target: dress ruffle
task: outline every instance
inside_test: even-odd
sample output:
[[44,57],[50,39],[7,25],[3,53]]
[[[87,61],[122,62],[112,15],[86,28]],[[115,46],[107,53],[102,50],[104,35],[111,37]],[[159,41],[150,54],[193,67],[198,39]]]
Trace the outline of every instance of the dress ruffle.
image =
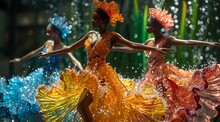
[[[4,90],[0,92],[3,94],[3,99],[1,103],[0,101],[0,106],[8,109],[10,114],[15,115],[17,115],[20,120],[32,120],[32,117],[27,113],[35,113],[40,112],[40,110],[38,102],[36,100],[36,94],[38,87],[39,86],[45,83],[42,82],[47,80],[45,78],[45,77],[43,73],[43,69],[42,68],[38,68],[33,72],[29,74],[29,75],[25,77],[21,77],[17,76],[12,78],[8,80],[9,82],[8,86],[6,83],[2,88]],[[49,79],[52,81],[57,81],[59,77],[58,76],[59,72],[57,71],[52,74]],[[0,82],[4,82],[6,81],[2,81]]]
[[77,111],[76,110],[77,105],[79,101],[80,95],[82,94],[84,87],[77,83],[78,79],[78,77],[76,73],[72,70],[71,70],[68,69],[63,72],[62,72],[60,77],[60,81],[52,85],[52,87],[48,86],[43,86],[39,87],[37,97],[38,102],[40,103],[42,112],[44,113],[43,115],[46,121],[66,121],[77,120],[81,120],[81,118]]
[[76,119],[77,112],[76,107],[78,103],[84,88],[86,88],[90,91],[92,95],[93,101],[90,105],[89,108],[93,116],[94,121],[104,121],[108,122],[115,121],[144,121],[146,122],[159,121],[164,113],[166,109],[166,105],[163,101],[162,98],[157,95],[156,91],[153,90],[152,86],[148,86],[149,92],[144,95],[139,93],[138,90],[135,90],[133,81],[127,79],[123,79],[123,85],[118,77],[117,73],[112,69],[113,68],[105,63],[95,70],[91,70],[87,67],[88,68],[77,75],[73,70],[65,70],[61,75],[61,79],[59,83],[55,85],[51,88],[44,86],[40,87],[37,97],[37,99],[41,105],[41,110],[43,111],[45,119],[48,121],[63,121],[71,113],[69,112],[75,111],[71,119]]
[[201,105],[201,108],[198,109],[196,113],[197,116],[192,119],[192,120],[197,121],[210,121],[210,119],[216,117],[218,113],[216,109],[216,107],[220,106],[220,64],[218,64],[213,66],[204,68],[201,72],[202,72],[203,78],[206,83],[207,81],[207,87],[203,90],[195,92],[198,94],[199,98],[199,105]]
[[[219,89],[220,85],[220,69],[219,65],[212,66],[199,70],[193,70],[189,71],[180,69],[173,65],[167,63],[153,70],[154,72],[150,72],[151,70],[146,74],[145,79],[142,85],[144,86],[144,83],[149,82],[153,83],[158,90],[166,100],[168,105],[169,110],[166,115],[166,119],[170,120],[193,121],[191,120],[201,121],[208,120],[215,117],[217,114],[216,107],[220,105],[220,93]],[[154,81],[151,80],[154,79]]]
[[59,77],[60,70],[58,68],[58,60],[60,59],[60,55],[56,55],[48,58],[43,59],[44,66],[40,68],[35,69],[34,71],[23,77],[21,76],[15,76],[7,80],[9,84],[6,84],[6,79],[2,78],[1,79],[0,84],[1,88],[0,92],[2,95],[2,101],[0,101],[0,107],[2,107],[12,116],[17,116],[14,118],[18,118],[19,121],[38,121],[40,120],[35,118],[40,118],[41,114],[40,106],[36,99],[36,93],[38,89],[39,86],[45,84],[50,85],[57,81],[58,81]]

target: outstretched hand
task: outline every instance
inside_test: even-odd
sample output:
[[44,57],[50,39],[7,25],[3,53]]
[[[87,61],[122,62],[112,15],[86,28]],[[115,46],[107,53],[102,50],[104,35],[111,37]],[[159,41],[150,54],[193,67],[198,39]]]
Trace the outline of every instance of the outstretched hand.
[[216,42],[214,42],[211,44],[215,47],[220,47],[220,43]]
[[42,52],[38,54],[37,57],[40,58],[45,57],[45,54],[47,54]]
[[22,60],[20,58],[16,58],[9,61],[11,63],[20,62]]

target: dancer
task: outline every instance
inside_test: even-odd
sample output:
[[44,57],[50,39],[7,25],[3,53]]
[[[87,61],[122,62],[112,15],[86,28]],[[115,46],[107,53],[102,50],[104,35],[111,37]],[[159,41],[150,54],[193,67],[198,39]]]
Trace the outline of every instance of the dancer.
[[94,0],[94,4],[96,5],[97,9],[94,13],[92,22],[94,27],[99,29],[99,35],[97,32],[91,31],[84,35],[85,36],[75,43],[63,49],[40,55],[43,56],[50,56],[55,54],[66,53],[84,46],[85,45],[87,52],[87,66],[85,70],[77,74],[73,69],[66,69],[61,75],[60,82],[51,87],[43,86],[39,88],[37,99],[41,106],[41,108],[47,121],[63,121],[68,113],[76,109],[78,104],[78,109],[85,122],[86,121],[104,121],[108,122],[115,121],[140,121],[149,122],[161,120],[161,115],[163,115],[166,109],[165,103],[163,101],[162,97],[158,97],[157,92],[155,92],[149,84],[148,91],[145,95],[140,94],[137,89],[131,90],[124,86],[133,81],[122,83],[119,78],[118,75],[112,67],[106,63],[106,57],[114,44],[119,44],[138,49],[158,52],[162,53],[167,52],[167,49],[157,50],[153,47],[150,48],[141,44],[130,42],[117,33],[108,31],[106,27],[109,22],[114,27],[117,21],[123,22],[123,18],[118,9],[117,5],[113,0],[109,3],[105,0],[102,2]]
[[[149,64],[149,69],[142,82],[141,86],[145,91],[145,84],[149,83],[153,84],[156,88],[166,100],[168,105],[168,109],[166,113],[165,120],[172,121],[209,121],[210,118],[214,118],[217,114],[217,112],[215,109],[220,103],[220,97],[218,89],[220,89],[219,84],[220,86],[220,64],[214,66],[208,67],[201,70],[193,70],[187,71],[180,69],[173,65],[168,63],[164,63],[164,61],[166,54],[151,51],[147,51],[146,54],[148,58]],[[148,33],[153,33],[155,38],[147,40],[145,44],[152,47],[163,48],[169,48],[172,46],[203,46],[220,47],[220,43],[214,42],[206,42],[194,40],[181,40],[169,35],[164,35],[160,32],[162,28],[169,30],[174,24],[171,14],[168,14],[169,11],[151,8],[149,10],[151,17],[152,17],[148,23]],[[130,52],[135,52],[140,50],[138,50],[126,47],[115,47],[111,50],[115,51]]]
[[[60,70],[58,66],[58,63],[62,57],[62,55],[55,55],[50,57],[42,59],[43,66],[39,68],[38,68],[32,72],[27,76],[23,77],[17,76],[12,78],[8,80],[9,84],[7,85],[3,83],[6,81],[1,80],[1,89],[0,93],[4,94],[3,95],[3,99],[0,103],[0,106],[7,108],[10,114],[13,115],[17,116],[20,121],[40,121],[35,117],[33,116],[37,115],[40,111],[39,105],[35,97],[36,96],[36,92],[39,86],[45,84],[50,85],[55,82],[58,81],[59,77]],[[35,50],[20,58],[17,58],[10,61],[13,62],[17,62],[25,60],[35,56],[41,52],[50,52],[54,50],[60,49],[65,47],[65,46],[62,41],[67,35],[67,34],[71,33],[71,25],[68,25],[68,23],[66,17],[56,15],[48,21],[50,22],[47,27],[46,31],[50,38],[50,40],[47,40],[42,46]],[[70,53],[66,54],[70,57],[73,63],[78,69],[82,70],[82,67],[78,60]]]

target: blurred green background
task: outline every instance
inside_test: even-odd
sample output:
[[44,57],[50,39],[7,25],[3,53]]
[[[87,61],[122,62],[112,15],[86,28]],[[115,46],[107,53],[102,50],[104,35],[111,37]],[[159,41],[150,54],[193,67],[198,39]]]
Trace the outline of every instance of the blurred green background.
[[[47,26],[49,17],[52,17],[54,13],[64,15],[70,20],[73,25],[72,33],[65,39],[65,43],[69,45],[81,38],[87,31],[92,30],[91,22],[94,9],[93,2],[92,0],[0,0],[0,76],[8,78],[14,75],[25,75],[36,68],[40,66],[37,58],[14,64],[8,62],[9,60],[16,57],[20,57],[37,48],[43,44],[48,38],[45,33],[46,26]],[[118,32],[127,39],[128,39],[134,42],[144,43],[149,38],[154,36],[146,32],[147,21],[149,16],[148,12],[148,8],[152,7],[161,8],[163,7],[169,11],[173,16],[175,22],[175,26],[170,31],[162,30],[164,34],[170,34],[178,38],[185,39],[192,39],[210,42],[220,42],[220,4],[220,0],[118,0],[116,1],[119,5],[121,12],[125,18],[124,23],[118,23],[116,27],[109,26],[110,30]],[[220,62],[220,48],[200,47],[172,47],[177,51],[167,56],[166,61],[176,65],[181,68],[186,69],[198,69],[215,64]],[[124,77],[141,79],[148,69],[146,57],[143,52],[140,52],[132,54],[128,54],[116,52],[111,52],[108,56],[107,61]],[[85,49],[81,48],[73,53],[80,62],[85,66],[86,64],[86,56]],[[60,64],[63,69],[68,66],[72,66],[68,58],[64,58]],[[213,121],[220,121],[220,117],[216,117]]]

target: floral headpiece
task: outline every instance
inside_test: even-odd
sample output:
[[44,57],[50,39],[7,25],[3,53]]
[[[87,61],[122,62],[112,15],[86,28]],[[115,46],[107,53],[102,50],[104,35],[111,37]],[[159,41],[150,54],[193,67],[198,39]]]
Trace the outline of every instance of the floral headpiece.
[[63,17],[56,14],[55,13],[53,18],[49,18],[49,23],[54,26],[58,28],[60,31],[63,39],[68,35],[66,34],[70,34],[71,33],[72,25],[69,25],[69,24],[66,17],[64,15]]
[[113,26],[115,26],[117,22],[117,21],[122,22],[124,21],[124,17],[120,13],[118,6],[114,1],[112,1],[109,3],[105,0],[102,2],[99,1],[99,0],[95,0],[93,1],[96,7],[101,9],[106,12],[110,19],[110,24]]
[[153,8],[149,8],[149,12],[151,16],[161,24],[165,29],[170,30],[171,27],[174,26],[174,22],[171,14],[170,13],[169,15],[167,10],[162,10]]

